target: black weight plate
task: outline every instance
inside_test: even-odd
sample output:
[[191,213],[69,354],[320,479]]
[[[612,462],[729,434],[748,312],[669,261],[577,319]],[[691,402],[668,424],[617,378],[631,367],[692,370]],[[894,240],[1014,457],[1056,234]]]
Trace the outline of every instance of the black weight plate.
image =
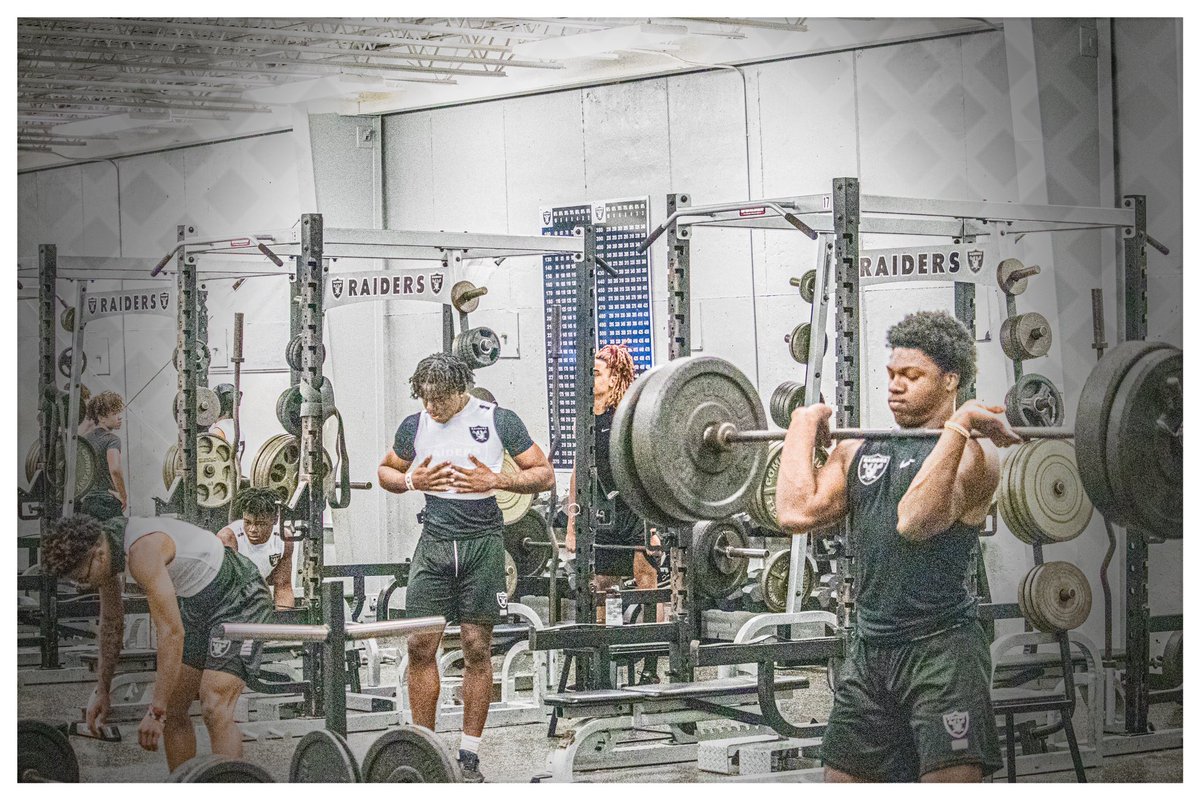
[[264,769],[254,764],[211,753],[197,756],[181,765],[171,775],[170,781],[184,783],[269,783],[274,781]]
[[512,556],[520,576],[539,576],[549,563],[553,556],[552,547],[532,545],[526,548],[523,541],[527,538],[535,542],[549,545],[553,543],[547,528],[544,516],[535,510],[531,509],[515,522],[504,526],[505,549]]
[[289,772],[289,783],[362,783],[362,777],[358,764],[345,739],[334,731],[319,729],[310,732],[303,737],[294,751]]
[[1165,684],[1165,688],[1173,688],[1182,687],[1184,674],[1183,669],[1183,631],[1176,631],[1171,634],[1166,643],[1163,651],[1162,674]]
[[642,391],[661,369],[661,365],[648,370],[636,379],[628,389],[614,413],[610,435],[610,465],[616,487],[622,500],[643,520],[665,527],[673,521],[670,516],[658,506],[641,480],[636,470],[632,440],[634,412]]
[[376,783],[406,782],[451,783],[461,782],[461,774],[456,761],[451,755],[447,747],[434,733],[418,726],[404,726],[383,734],[372,743],[364,759],[362,774],[365,782]]
[[746,547],[748,543],[745,533],[735,520],[718,520],[697,523],[694,529],[690,565],[693,571],[694,585],[706,595],[718,599],[727,597],[746,581],[748,558],[740,556],[727,556],[718,552],[717,548],[723,546]]
[[659,505],[671,516],[682,521],[727,518],[745,509],[749,494],[760,484],[766,464],[765,444],[740,444],[726,450],[704,446],[703,437],[709,426],[728,421],[741,431],[766,429],[767,419],[758,394],[744,374],[730,363],[712,356],[691,356],[671,361],[644,387],[635,408],[632,437],[637,475]]
[[1056,427],[1062,425],[1065,417],[1065,408],[1061,393],[1047,377],[1033,373],[1022,375],[1006,396],[1006,416],[1010,424],[1016,427]]
[[1124,376],[1135,363],[1148,353],[1169,346],[1159,342],[1131,341],[1120,344],[1106,353],[1092,370],[1081,392],[1076,412],[1075,429],[1076,460],[1085,489],[1094,506],[1107,516],[1116,501],[1106,466],[1109,419],[1113,400]]
[[805,393],[804,383],[795,381],[785,381],[775,388],[772,394],[770,405],[771,419],[781,428],[788,428],[790,424],[792,411],[804,405]]
[[1115,502],[1106,514],[1112,521],[1169,538],[1182,538],[1183,492],[1182,390],[1168,389],[1167,380],[1177,380],[1182,387],[1183,352],[1172,347],[1148,353],[1129,369],[1121,383],[1111,406],[1105,463]]
[[298,437],[301,431],[300,412],[301,398],[299,387],[292,386],[284,390],[277,399],[276,408],[277,419],[286,432]]
[[23,719],[18,721],[18,782],[27,782],[25,775],[27,771],[34,771],[43,780],[70,783],[79,783],[79,768],[77,758],[66,734],[52,725],[37,720]]

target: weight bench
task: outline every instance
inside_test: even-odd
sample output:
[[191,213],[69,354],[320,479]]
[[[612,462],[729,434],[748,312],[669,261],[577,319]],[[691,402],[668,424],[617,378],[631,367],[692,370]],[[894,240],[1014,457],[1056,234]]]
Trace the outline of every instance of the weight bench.
[[[550,757],[551,781],[571,782],[576,771],[591,771],[695,761],[700,741],[728,737],[735,728],[739,735],[746,733],[747,725],[760,727],[762,733],[774,733],[751,708],[759,704],[759,681],[752,677],[735,677],[683,683],[652,684],[552,694],[543,699],[557,717],[583,720],[566,734]],[[808,687],[808,678],[801,676],[778,676],[773,683],[775,692]],[[808,734],[819,737],[825,725],[808,727]],[[713,717],[728,719],[727,725],[712,725]],[[655,727],[667,728],[661,731],[646,730]],[[708,723],[704,729],[696,723]]]

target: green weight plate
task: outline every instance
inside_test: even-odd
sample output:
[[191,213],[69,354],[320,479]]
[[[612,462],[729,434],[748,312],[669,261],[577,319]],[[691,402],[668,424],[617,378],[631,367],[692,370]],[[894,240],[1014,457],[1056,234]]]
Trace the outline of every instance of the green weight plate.
[[197,756],[181,765],[171,774],[170,782],[191,783],[236,783],[240,782],[259,783],[275,782],[262,767],[246,762],[210,753]]
[[693,571],[695,585],[705,594],[713,598],[725,598],[738,589],[746,580],[748,561],[747,557],[722,555],[718,547],[748,547],[747,537],[740,524],[733,520],[713,520],[698,523],[694,528],[690,566]]
[[648,370],[636,379],[628,389],[614,413],[610,435],[610,465],[616,487],[622,500],[643,520],[665,527],[673,521],[658,505],[640,479],[635,465],[632,440],[634,413],[642,391],[661,369],[661,365]]
[[1034,373],[1030,373],[1022,376],[1006,395],[1006,416],[1010,424],[1016,427],[1056,427],[1062,425],[1065,417],[1065,408],[1061,394],[1048,378]]
[[301,431],[300,408],[302,400],[298,385],[286,389],[278,396],[276,406],[276,415],[277,419],[286,432],[294,436],[299,436]]
[[783,613],[786,609],[787,591],[790,572],[790,551],[782,550],[771,555],[767,560],[760,577],[760,581],[764,602],[768,610],[774,613]]
[[197,504],[205,508],[220,508],[225,506],[232,500],[235,493],[232,445],[216,435],[208,434],[201,434],[196,439],[197,462]]
[[[505,525],[515,524],[528,512],[532,504],[535,495],[495,490],[494,494],[502,513]],[[518,474],[521,470],[509,453],[505,450],[501,470],[501,474]]]
[[372,743],[363,762],[363,776],[366,783],[396,782],[461,783],[461,773],[457,764],[446,746],[434,733],[418,726],[403,726],[397,729],[386,732]]
[[801,276],[799,288],[800,297],[810,304],[814,301],[815,294],[816,274],[816,270],[808,270]]
[[[262,446],[252,462],[250,472],[251,485],[260,488],[274,489],[283,501],[289,500],[299,482],[300,447],[298,438],[285,432],[269,438]],[[326,450],[323,454],[323,472],[326,492],[332,489],[335,478],[329,454]]]
[[320,729],[309,732],[302,738],[293,753],[289,773],[289,783],[362,783],[362,776],[358,764],[344,737],[333,731]]
[[749,495],[760,483],[766,466],[766,446],[742,444],[725,450],[704,445],[703,435],[711,425],[728,421],[741,430],[764,429],[767,422],[760,398],[749,380],[732,364],[711,356],[692,356],[665,363],[643,389],[634,410],[632,439],[637,476],[667,514],[682,521],[727,518],[744,509]]
[[[544,516],[536,510],[531,509],[518,520],[504,528],[505,548],[512,558],[520,576],[536,576],[543,572],[553,557],[557,545],[547,527]],[[529,547],[524,544],[525,538],[531,540]]]
[[1146,354],[1170,346],[1159,342],[1130,341],[1120,344],[1106,353],[1092,370],[1081,392],[1075,419],[1075,444],[1077,461],[1086,492],[1097,509],[1107,516],[1116,503],[1114,491],[1109,482],[1109,473],[1106,465],[1107,451],[1106,447],[1112,403],[1122,380],[1131,367]]
[[1064,561],[1051,561],[1043,564],[1036,574],[1032,575],[1026,589],[1037,622],[1041,623],[1039,629],[1048,632],[1070,631],[1081,626],[1087,619],[1091,609],[1091,591],[1086,577],[1080,569],[1074,565]]
[[1105,463],[1115,503],[1103,512],[1110,520],[1128,527],[1144,530],[1158,536],[1177,539],[1183,536],[1183,407],[1182,400],[1183,358],[1181,349],[1165,348],[1148,353],[1129,369],[1122,381],[1111,406]]
[[53,726],[37,720],[23,719],[18,721],[18,782],[53,781],[67,783],[76,783],[80,781],[78,761],[66,734]]
[[1164,647],[1162,663],[1162,674],[1166,688],[1173,688],[1182,687],[1184,675],[1183,668],[1183,631],[1175,631],[1169,637]]

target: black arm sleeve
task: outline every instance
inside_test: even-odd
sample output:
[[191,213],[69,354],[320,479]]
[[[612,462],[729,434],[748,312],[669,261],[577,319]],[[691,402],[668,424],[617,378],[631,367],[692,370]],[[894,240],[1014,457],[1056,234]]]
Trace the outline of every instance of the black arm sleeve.
[[504,448],[512,455],[518,455],[526,451],[534,444],[524,423],[516,413],[506,408],[496,408],[495,413],[495,422]]
[[404,419],[396,431],[393,448],[396,455],[401,459],[411,463],[415,457],[415,437],[418,429],[420,414],[414,414]]

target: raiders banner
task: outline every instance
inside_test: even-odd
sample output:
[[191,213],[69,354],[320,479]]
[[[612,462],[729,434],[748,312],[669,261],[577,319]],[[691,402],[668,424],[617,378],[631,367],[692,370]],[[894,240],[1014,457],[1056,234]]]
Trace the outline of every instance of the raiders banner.
[[84,323],[96,318],[129,313],[152,313],[172,316],[176,313],[171,290],[163,289],[132,290],[91,294],[86,295],[82,319]]
[[446,304],[450,303],[450,291],[453,281],[447,269],[391,270],[331,274],[327,282],[325,296],[325,307],[333,307],[354,302],[399,299],[429,301]]
[[998,261],[987,246],[976,244],[963,244],[860,251],[859,266],[860,283],[863,288],[884,283],[919,281],[942,281],[967,282],[996,287],[996,269]]

